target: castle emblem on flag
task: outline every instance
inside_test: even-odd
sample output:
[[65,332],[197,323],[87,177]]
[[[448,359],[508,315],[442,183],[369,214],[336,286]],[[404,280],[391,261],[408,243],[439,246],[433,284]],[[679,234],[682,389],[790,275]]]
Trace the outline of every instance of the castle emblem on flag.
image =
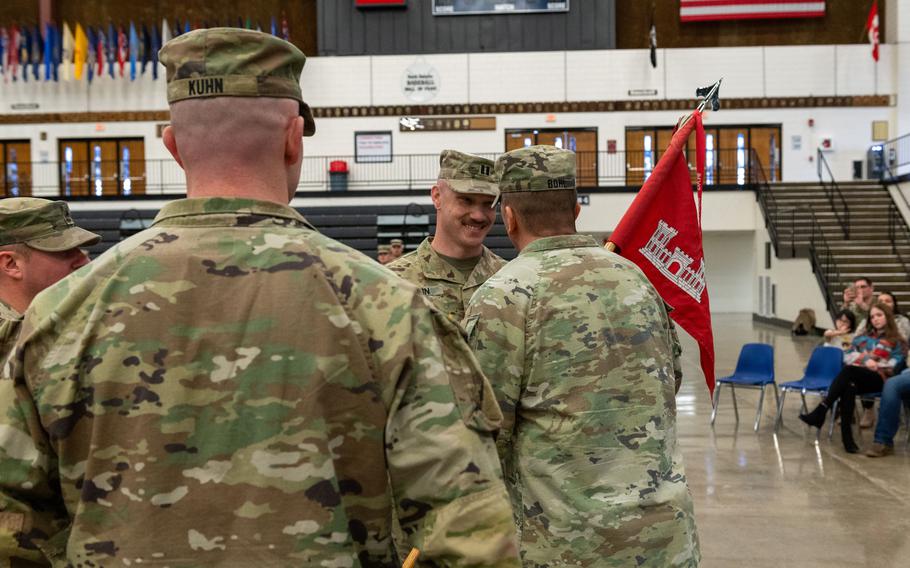
[[638,251],[646,258],[668,279],[700,303],[702,294],[706,287],[704,258],[702,258],[697,271],[692,269],[693,258],[677,247],[671,252],[668,247],[670,240],[678,234],[678,230],[672,227],[661,219],[647,244]]

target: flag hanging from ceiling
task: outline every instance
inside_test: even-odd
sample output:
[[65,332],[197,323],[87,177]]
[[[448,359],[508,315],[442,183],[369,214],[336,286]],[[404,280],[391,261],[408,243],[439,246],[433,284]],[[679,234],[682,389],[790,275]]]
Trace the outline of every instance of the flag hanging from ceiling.
[[803,0],[680,0],[680,22],[691,22],[725,20],[799,18],[824,17],[826,5],[824,0],[807,1]]
[[879,18],[877,8],[877,1],[873,2],[873,3],[868,16],[865,29],[868,33],[869,42],[872,48],[872,57],[877,63],[879,60]]

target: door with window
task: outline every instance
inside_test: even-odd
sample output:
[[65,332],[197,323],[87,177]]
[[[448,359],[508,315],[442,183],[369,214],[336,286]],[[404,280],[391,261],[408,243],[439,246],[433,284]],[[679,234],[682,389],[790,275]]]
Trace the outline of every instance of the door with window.
[[32,195],[32,171],[30,141],[26,140],[13,140],[9,141],[0,141],[0,197],[19,197]]
[[140,139],[72,139],[59,141],[60,171],[60,184],[62,196],[124,196],[144,194],[146,186],[144,151],[144,140]]
[[[743,185],[752,181],[752,168],[760,163],[769,181],[781,181],[781,164],[780,151],[781,125],[726,125],[705,128],[706,141],[706,162],[705,185]],[[648,177],[672,138],[673,127],[628,127],[626,131],[626,186],[641,186]],[[694,183],[694,168],[696,162],[694,132],[685,148]]]
[[597,128],[560,129],[544,128],[537,129],[506,129],[506,151],[533,145],[550,145],[574,151],[576,155],[576,183],[578,187],[596,187],[598,183],[598,163]]

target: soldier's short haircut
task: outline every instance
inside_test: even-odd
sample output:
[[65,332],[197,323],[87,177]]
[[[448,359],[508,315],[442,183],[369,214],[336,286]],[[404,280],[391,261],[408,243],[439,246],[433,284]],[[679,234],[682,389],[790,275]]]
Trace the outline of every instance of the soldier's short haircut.
[[567,232],[574,232],[575,226],[575,208],[577,201],[577,194],[575,189],[566,189],[562,190],[536,191],[503,193],[501,197],[503,207],[510,207],[529,231],[538,235],[561,234]]
[[19,254],[27,258],[30,256],[31,250],[28,246],[22,243],[15,243],[17,244],[6,245],[0,246],[0,252],[14,252]]

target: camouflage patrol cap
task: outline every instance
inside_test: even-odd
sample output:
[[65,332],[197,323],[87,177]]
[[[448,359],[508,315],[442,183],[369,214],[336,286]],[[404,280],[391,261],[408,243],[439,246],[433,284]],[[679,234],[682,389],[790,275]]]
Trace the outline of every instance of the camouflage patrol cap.
[[0,200],[0,246],[15,244],[24,244],[37,250],[48,252],[58,252],[95,244],[101,240],[100,236],[75,226],[66,203],[36,198],[8,198]]
[[300,76],[306,60],[305,55],[294,45],[270,34],[252,30],[232,28],[209,28],[195,30],[168,41],[159,52],[159,59],[167,70],[167,97],[170,104],[186,99],[225,96],[290,98],[299,102],[301,115],[305,121],[304,136],[312,136],[315,132],[315,122],[310,108],[303,100],[300,87]]
[[502,193],[570,189],[576,189],[576,157],[574,152],[547,145],[536,145],[513,150],[502,155],[496,160],[495,174],[499,179],[499,188]]
[[438,179],[445,180],[450,188],[457,193],[488,195],[498,197],[499,193],[496,179],[493,174],[493,161],[486,158],[449,149],[441,151],[440,158],[440,167]]
[[395,246],[395,245],[402,246],[403,246],[404,243],[402,239],[395,238],[390,240],[390,245]]
[[384,253],[388,253],[392,250],[391,249],[390,245],[385,244],[381,245],[378,245],[377,250],[377,252],[381,254]]

